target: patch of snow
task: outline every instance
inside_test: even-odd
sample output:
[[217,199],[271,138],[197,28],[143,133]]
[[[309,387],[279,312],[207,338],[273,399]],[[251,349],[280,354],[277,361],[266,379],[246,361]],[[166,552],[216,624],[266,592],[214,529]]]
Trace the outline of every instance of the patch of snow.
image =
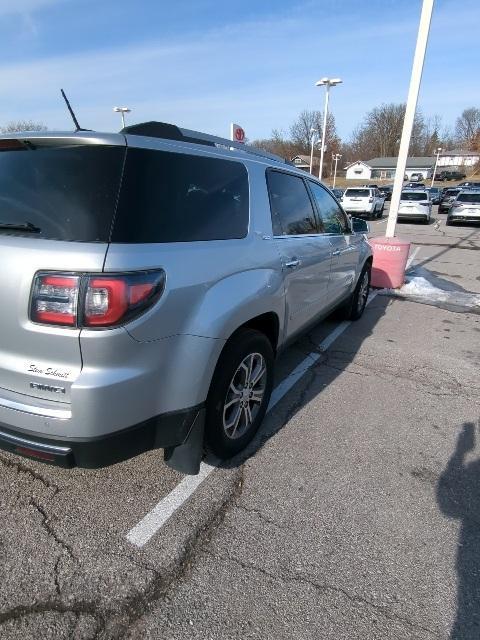
[[[446,289],[442,289],[434,285],[425,277],[413,275],[407,278],[407,282],[399,289],[382,289],[378,291],[378,295],[384,295],[406,299],[413,301],[440,307],[449,310],[457,312],[472,312],[480,314],[480,294],[477,294],[465,291],[454,291]],[[422,272],[429,274],[424,268]]]

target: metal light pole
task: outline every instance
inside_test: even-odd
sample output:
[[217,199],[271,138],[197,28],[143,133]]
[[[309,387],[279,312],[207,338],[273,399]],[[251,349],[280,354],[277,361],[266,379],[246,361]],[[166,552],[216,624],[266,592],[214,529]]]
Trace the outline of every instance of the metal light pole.
[[386,237],[394,238],[398,212],[410,141],[419,91],[433,8],[434,0],[423,0],[423,3],[411,76],[406,108],[397,164],[386,232]]
[[125,114],[131,112],[131,109],[127,107],[115,107],[114,106],[113,111],[121,114],[122,122],[122,127],[125,128]]
[[315,134],[317,133],[318,135],[318,130],[314,128],[311,128],[310,131],[312,135],[311,136],[311,145],[310,166],[310,174],[312,174],[313,170],[313,157],[315,138]]
[[333,189],[335,188],[336,179],[337,167],[338,160],[341,159],[342,155],[337,153],[338,154],[332,154],[332,157],[335,163],[334,168],[334,174],[332,190]]
[[322,133],[321,151],[320,160],[319,173],[319,177],[320,181],[322,177],[323,166],[323,162],[325,146],[325,141],[327,121],[329,98],[329,91],[331,86],[335,86],[343,82],[340,78],[332,78],[324,77],[315,83],[315,86],[325,86],[326,88],[325,96],[324,113]]
[[433,187],[434,182],[438,164],[439,158],[440,153],[442,152],[442,148],[438,147],[435,151],[434,153],[436,154],[436,160],[434,169],[431,182],[431,187]]

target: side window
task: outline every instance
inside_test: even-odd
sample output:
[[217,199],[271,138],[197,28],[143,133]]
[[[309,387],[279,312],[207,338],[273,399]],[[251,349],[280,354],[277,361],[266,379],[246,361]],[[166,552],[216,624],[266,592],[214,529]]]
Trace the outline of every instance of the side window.
[[312,204],[304,182],[302,178],[281,172],[270,170],[266,172],[272,218],[272,223],[274,235],[300,235],[318,233],[317,224]]
[[112,235],[112,242],[143,243],[158,243],[221,240],[241,238],[247,236],[249,217],[249,188],[247,171],[242,163],[209,157],[134,148],[128,148],[116,218]]
[[325,233],[338,234],[348,233],[350,229],[347,219],[344,213],[332,196],[322,187],[319,184],[309,181],[310,188],[314,197]]

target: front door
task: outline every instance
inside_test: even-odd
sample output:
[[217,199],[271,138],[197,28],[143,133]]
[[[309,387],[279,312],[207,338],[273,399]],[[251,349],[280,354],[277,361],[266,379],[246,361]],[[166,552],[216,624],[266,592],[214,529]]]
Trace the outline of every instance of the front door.
[[328,306],[328,293],[332,248],[328,237],[320,233],[312,201],[303,178],[281,171],[269,170],[267,174],[274,238],[282,260],[286,301],[286,330],[289,337],[298,332]]
[[329,303],[334,304],[352,292],[359,261],[361,236],[352,233],[346,216],[336,201],[324,187],[317,183],[309,180],[309,184],[325,234],[328,238],[332,249],[332,257],[330,278],[328,286],[328,297]]

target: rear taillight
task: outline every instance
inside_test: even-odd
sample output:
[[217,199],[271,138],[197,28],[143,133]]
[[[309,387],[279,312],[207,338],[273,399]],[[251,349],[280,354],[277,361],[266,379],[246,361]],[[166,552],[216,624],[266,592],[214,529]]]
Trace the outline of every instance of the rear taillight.
[[91,327],[96,328],[117,326],[133,319],[151,307],[162,295],[165,282],[165,273],[161,270],[155,271],[108,275],[39,273],[35,276],[32,291],[30,315],[34,322],[53,325],[62,325],[74,327]]
[[372,203],[374,199],[372,198],[374,197],[369,197],[369,203]]

